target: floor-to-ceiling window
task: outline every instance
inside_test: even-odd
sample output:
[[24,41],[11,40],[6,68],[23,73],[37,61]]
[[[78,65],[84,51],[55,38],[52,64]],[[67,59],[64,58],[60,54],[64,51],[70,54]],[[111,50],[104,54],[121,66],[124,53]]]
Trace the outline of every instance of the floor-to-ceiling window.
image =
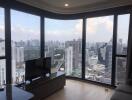
[[82,20],[58,20],[50,19],[46,18],[45,21],[45,56],[47,57],[51,57],[52,61],[52,66],[53,72],[57,70],[65,71],[67,76],[80,77],[81,79],[82,72],[81,74],[82,64]]
[[86,44],[85,67],[85,79],[94,81],[109,84],[111,84],[111,78],[112,60],[112,51],[113,45],[112,47],[113,39],[113,16],[105,16],[101,17],[87,18],[86,24]]
[[5,27],[4,20],[4,9],[2,8],[0,8],[0,88],[4,83],[5,85],[6,79],[6,72],[5,59],[5,29],[4,25]]
[[6,66],[5,62],[6,64],[5,60],[6,62],[5,57],[5,26],[4,19],[5,21],[4,16],[4,9],[2,8],[0,8],[0,89],[1,87],[1,86],[5,84],[6,80],[6,67],[5,64]]
[[25,61],[37,58],[41,57],[40,56],[40,17],[38,16],[33,15],[26,13],[21,12],[13,10],[11,10],[11,37],[12,43],[11,41],[12,47],[12,82],[15,83],[20,83],[24,81],[25,75]]
[[[114,56],[116,59],[116,66],[115,64],[116,72],[115,78],[116,80],[116,84],[119,84],[125,82],[126,68],[127,44],[128,39],[129,21],[130,14],[124,14],[118,15],[117,32],[117,44],[113,48],[113,21],[114,15],[110,16],[106,16],[90,18],[87,18],[86,32],[85,63],[85,75],[85,79],[103,83],[110,84],[113,77],[111,77],[112,65],[112,49],[116,49],[116,53]],[[82,38],[82,19],[68,20],[59,20],[46,18],[45,21],[45,57],[52,57],[52,73],[58,70],[65,71],[67,76],[79,77],[80,79],[82,76]],[[24,81],[25,73],[25,61],[28,60],[38,58],[40,57],[40,17],[19,11],[11,10],[11,28],[12,60],[12,83],[20,83]],[[5,42],[4,13],[4,9],[0,7],[0,86],[5,84],[6,76],[6,62],[5,51]]]
[[130,14],[125,14],[121,15],[118,15],[118,19],[117,30],[117,41],[116,56],[116,84],[124,83],[125,82],[126,74],[126,60],[127,50],[127,46],[128,38],[129,28]]

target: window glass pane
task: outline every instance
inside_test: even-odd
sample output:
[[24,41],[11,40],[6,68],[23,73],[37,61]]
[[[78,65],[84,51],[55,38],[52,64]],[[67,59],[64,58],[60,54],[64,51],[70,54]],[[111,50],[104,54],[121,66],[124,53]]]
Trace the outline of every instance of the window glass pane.
[[45,56],[47,57],[51,57],[52,59],[52,69],[56,69],[52,72],[56,72],[54,71],[59,70],[64,71],[65,68],[66,75],[77,77],[81,77],[81,69],[82,63],[81,65],[82,53],[82,20],[58,20],[50,19],[46,18],[45,23],[45,42],[46,40],[45,47]]
[[104,17],[89,18],[87,19],[86,36],[86,61],[85,66],[86,64],[85,72],[86,70],[85,78],[89,80],[100,82],[104,83],[111,84],[111,77],[112,59],[112,47],[113,25],[113,16],[106,16]]
[[116,60],[116,84],[118,85],[122,83],[125,83],[126,73],[126,57],[117,57]]
[[19,83],[23,81],[24,81],[25,73],[25,61],[37,58],[41,57],[40,56],[40,17],[33,15],[17,11],[13,10],[11,10],[11,27],[12,49],[12,75],[13,83]]
[[0,8],[0,56],[5,56],[5,29],[4,16],[4,9],[2,8]]
[[6,82],[6,72],[5,59],[1,60],[0,61],[0,89]]
[[122,55],[126,55],[127,53],[127,48],[128,36],[129,26],[130,14],[126,14],[124,15],[119,15],[118,17],[118,21],[117,36],[117,54]]

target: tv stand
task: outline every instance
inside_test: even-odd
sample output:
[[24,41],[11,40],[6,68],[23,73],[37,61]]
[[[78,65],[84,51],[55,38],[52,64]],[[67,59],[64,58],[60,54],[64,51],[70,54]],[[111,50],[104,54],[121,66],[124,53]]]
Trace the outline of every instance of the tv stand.
[[56,72],[58,73],[51,74],[50,77],[46,78],[42,78],[32,81],[30,84],[26,85],[25,86],[26,91],[28,91],[34,94],[34,98],[31,100],[40,100],[46,98],[48,96],[49,96],[59,90],[63,88],[65,84],[65,74],[62,72]]

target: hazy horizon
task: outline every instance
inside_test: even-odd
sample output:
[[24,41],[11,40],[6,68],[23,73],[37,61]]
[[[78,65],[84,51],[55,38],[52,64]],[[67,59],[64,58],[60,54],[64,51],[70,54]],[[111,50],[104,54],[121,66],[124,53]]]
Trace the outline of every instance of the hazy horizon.
[[[38,16],[25,13],[13,10],[11,10],[11,24],[12,40],[14,41],[18,41],[23,40],[23,41],[35,39],[39,39],[40,41],[40,17]],[[45,21],[45,40],[47,41],[51,40],[56,41],[58,40],[64,42],[64,41],[68,41],[79,38],[82,38],[82,19],[78,20],[59,20],[46,18]],[[99,17],[91,18],[87,19],[87,25],[86,38],[87,42],[108,42],[111,38],[112,40],[113,32],[113,16],[107,16],[103,17]],[[122,38],[125,43],[127,42],[128,32],[129,15],[125,15],[127,16],[119,16],[119,22],[118,29],[118,33],[120,33],[119,38]],[[4,11],[1,7],[0,10],[0,38],[4,38]],[[126,31],[127,29],[127,33]]]

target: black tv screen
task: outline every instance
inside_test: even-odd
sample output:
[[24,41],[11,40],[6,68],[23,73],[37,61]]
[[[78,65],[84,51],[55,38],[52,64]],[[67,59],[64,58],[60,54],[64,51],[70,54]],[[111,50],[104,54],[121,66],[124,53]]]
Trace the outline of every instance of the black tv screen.
[[43,76],[47,73],[50,73],[51,63],[51,58],[49,57],[45,58],[42,58],[31,60],[26,61],[26,69],[25,76],[25,80],[31,80],[38,77]]

